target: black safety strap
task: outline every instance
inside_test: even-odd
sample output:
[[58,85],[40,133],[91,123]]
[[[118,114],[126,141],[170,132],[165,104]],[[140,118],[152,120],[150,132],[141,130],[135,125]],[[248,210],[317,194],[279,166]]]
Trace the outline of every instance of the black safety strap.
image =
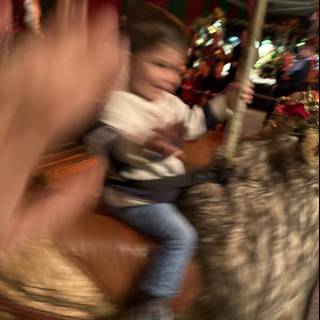
[[128,187],[137,189],[155,191],[160,191],[174,189],[181,189],[208,182],[212,182],[222,184],[226,184],[231,176],[232,171],[231,169],[223,168],[215,167],[217,168],[209,168],[198,170],[182,175],[175,176],[152,180],[121,180],[109,178],[106,181],[106,185],[110,184],[124,187]]

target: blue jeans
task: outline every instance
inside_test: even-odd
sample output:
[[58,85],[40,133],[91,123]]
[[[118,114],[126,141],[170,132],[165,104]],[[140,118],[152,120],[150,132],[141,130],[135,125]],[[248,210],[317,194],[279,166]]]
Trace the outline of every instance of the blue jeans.
[[193,256],[197,243],[197,233],[193,227],[174,205],[161,203],[162,204],[156,204],[126,208],[118,210],[114,213],[115,217],[123,221],[137,230],[158,240],[160,246],[155,254],[151,263],[146,271],[145,275],[139,289],[154,297],[162,299],[168,299],[177,295],[180,291],[183,279],[187,267]]

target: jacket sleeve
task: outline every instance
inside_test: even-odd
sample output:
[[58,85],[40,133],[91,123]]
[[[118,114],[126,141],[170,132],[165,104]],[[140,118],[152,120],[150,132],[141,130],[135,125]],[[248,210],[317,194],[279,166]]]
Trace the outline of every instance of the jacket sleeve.
[[88,148],[91,153],[106,158],[108,157],[110,152],[119,139],[119,133],[115,130],[102,122],[98,121],[96,127],[86,134],[83,141]]
[[185,140],[192,140],[196,139],[207,132],[210,129],[215,127],[218,123],[223,123],[229,119],[234,113],[228,108],[226,98],[224,95],[219,95],[208,102],[208,105],[201,107],[195,107],[191,109],[186,105],[184,105],[184,120],[183,118],[186,133],[185,134]]
[[145,142],[152,134],[146,124],[148,123],[148,114],[142,110],[140,104],[134,101],[128,100],[120,94],[114,94],[110,99],[103,112],[99,120],[106,125],[114,130],[125,139],[135,141],[139,145],[143,145]]
[[85,142],[93,153],[105,156],[118,144],[125,141],[132,143],[133,142],[138,145],[142,145],[149,136],[150,135],[144,125],[143,118],[139,117],[139,112],[136,111],[138,106],[126,102],[121,95],[114,93],[109,100],[102,112],[97,126],[85,137]]

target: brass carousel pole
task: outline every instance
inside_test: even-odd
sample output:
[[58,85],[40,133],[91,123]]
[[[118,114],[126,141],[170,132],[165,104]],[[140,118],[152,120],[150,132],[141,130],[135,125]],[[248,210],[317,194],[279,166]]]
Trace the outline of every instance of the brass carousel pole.
[[256,56],[256,46],[255,48],[256,41],[259,41],[261,37],[266,14],[267,8],[268,0],[256,0],[255,6],[249,29],[249,36],[246,50],[242,56],[236,79],[240,86],[235,101],[235,113],[228,127],[225,142],[225,160],[227,167],[231,164],[241,135],[244,117],[247,107],[245,103],[240,98],[243,91],[248,85],[250,81],[249,78],[251,69],[255,62]]

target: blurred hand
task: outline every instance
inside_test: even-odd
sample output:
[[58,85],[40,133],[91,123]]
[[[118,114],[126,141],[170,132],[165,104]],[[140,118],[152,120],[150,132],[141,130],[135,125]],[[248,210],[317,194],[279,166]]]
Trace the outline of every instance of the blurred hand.
[[183,125],[177,124],[166,128],[154,129],[153,133],[149,139],[145,143],[144,148],[151,151],[155,152],[164,156],[174,156],[178,158],[183,161],[185,157],[183,150],[177,146],[172,142],[176,141],[180,141],[184,134],[184,130]]
[[116,14],[110,11],[102,16],[92,30],[92,43],[87,50],[85,37],[71,21],[69,29],[57,33],[59,22],[51,28],[51,39],[32,39],[20,45],[5,63],[0,63],[0,216],[0,245],[7,245],[42,232],[50,234],[88,209],[99,192],[101,185],[103,165],[99,164],[86,174],[80,174],[56,184],[41,194],[26,195],[26,186],[31,174],[48,145],[75,134],[95,116],[92,100],[104,93],[111,86],[118,71],[119,59],[119,50]]
[[[239,90],[241,90],[241,84],[236,82],[232,82],[229,86],[226,91],[226,95],[229,107],[233,110],[234,110],[236,103],[236,101]],[[249,82],[248,86],[242,90],[240,97],[246,104],[252,104],[254,97],[254,87],[253,83]]]

